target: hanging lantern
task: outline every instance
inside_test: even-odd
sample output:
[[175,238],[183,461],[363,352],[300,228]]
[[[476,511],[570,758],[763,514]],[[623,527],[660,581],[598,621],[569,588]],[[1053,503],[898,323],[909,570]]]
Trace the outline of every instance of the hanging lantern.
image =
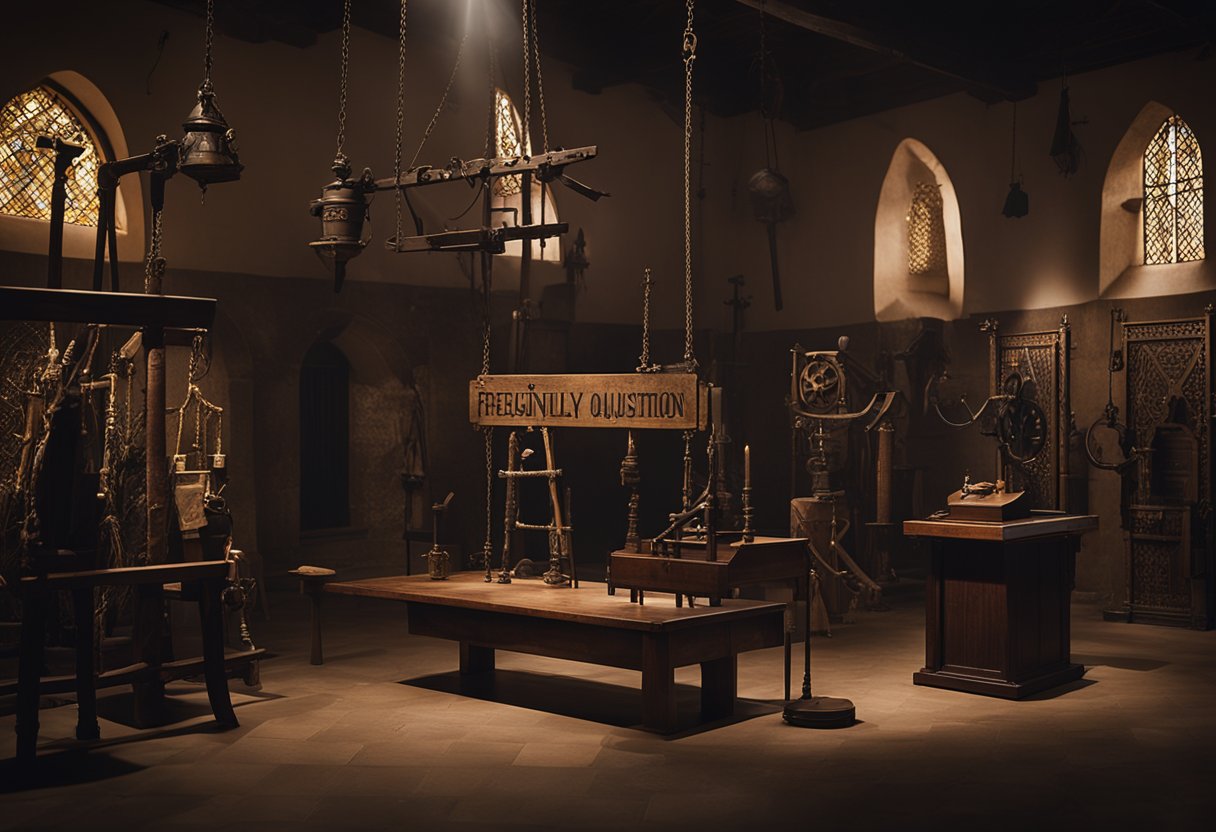
[[209,80],[205,80],[198,93],[198,102],[183,124],[184,135],[179,166],[181,172],[193,179],[204,189],[211,184],[239,180],[243,167],[238,157],[234,131],[228,124],[215,102],[215,95]]
[[1020,218],[1026,216],[1029,211],[1029,196],[1022,188],[1021,177],[1015,173],[1017,169],[1016,137],[1017,117],[1017,106],[1016,101],[1013,106],[1010,173],[1010,190],[1003,205],[1002,214],[1007,218]]
[[181,142],[179,170],[196,181],[204,190],[211,184],[238,180],[243,169],[238,158],[234,131],[230,127],[216,103],[211,77],[213,62],[214,20],[214,0],[207,0],[203,80],[198,91],[197,103],[183,124],[184,136]]
[[344,280],[346,263],[361,253],[369,242],[362,238],[364,220],[368,217],[369,204],[368,195],[375,191],[375,183],[370,169],[365,168],[359,180],[350,179],[351,169],[345,155],[339,155],[334,162],[333,169],[337,179],[323,187],[321,198],[310,202],[310,214],[321,219],[322,235],[318,240],[309,243],[320,259],[334,269],[334,292],[340,291]]
[[1029,198],[1027,193],[1023,191],[1020,182],[1016,181],[1010,184],[1010,190],[1006,198],[1002,212],[1006,218],[1020,218],[1026,216],[1029,211]]

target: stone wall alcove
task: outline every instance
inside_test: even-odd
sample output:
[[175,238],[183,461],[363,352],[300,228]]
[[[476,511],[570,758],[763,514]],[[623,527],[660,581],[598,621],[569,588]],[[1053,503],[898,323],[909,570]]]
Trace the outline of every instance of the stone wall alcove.
[[[960,209],[954,187],[945,168],[929,148],[916,139],[906,138],[895,149],[881,188],[875,219],[874,244],[874,305],[876,320],[888,321],[919,317],[929,317],[948,320],[961,318],[963,307],[964,275],[964,256]],[[939,189],[945,251],[945,267],[933,269],[931,274],[913,274],[909,267],[909,226],[914,198],[918,196],[918,187],[922,190],[935,187]]]
[[1185,294],[1216,289],[1216,273],[1207,259],[1157,265],[1145,265],[1143,200],[1144,196],[1144,160],[1145,150],[1164,122],[1177,111],[1157,101],[1150,101],[1142,108],[1124,134],[1111,157],[1102,188],[1099,270],[1099,293],[1102,298],[1130,298]]

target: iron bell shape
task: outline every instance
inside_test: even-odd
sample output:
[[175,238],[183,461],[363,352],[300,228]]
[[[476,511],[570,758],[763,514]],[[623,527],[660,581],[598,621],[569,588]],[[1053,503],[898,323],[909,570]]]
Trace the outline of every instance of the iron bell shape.
[[244,167],[239,161],[234,131],[228,124],[216,103],[214,91],[209,81],[205,81],[198,91],[198,102],[183,124],[184,135],[181,145],[180,171],[205,188],[211,184],[238,180]]

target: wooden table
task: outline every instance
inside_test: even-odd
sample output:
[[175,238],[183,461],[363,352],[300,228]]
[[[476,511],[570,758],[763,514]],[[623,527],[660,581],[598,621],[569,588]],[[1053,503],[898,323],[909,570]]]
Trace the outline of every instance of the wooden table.
[[1070,594],[1074,584],[1075,556],[1082,533],[1098,528],[1097,516],[1051,514],[1004,522],[969,522],[945,520],[909,520],[904,523],[904,535],[929,538],[932,547],[930,576],[926,588],[926,665],[912,677],[915,684],[1016,699],[1081,678],[1085,668],[1070,661]]
[[508,586],[484,582],[481,573],[459,573],[444,581],[432,581],[426,576],[405,576],[329,583],[326,592],[405,602],[410,633],[460,642],[460,673],[470,677],[494,672],[494,650],[506,650],[642,671],[643,727],[668,734],[676,729],[675,667],[701,665],[701,717],[706,720],[729,716],[735,711],[738,653],[783,644],[785,604],[742,600],[725,600],[717,607],[676,608],[673,604],[638,605],[621,596],[610,596],[597,585],[574,589],[549,587],[538,581],[518,580]]

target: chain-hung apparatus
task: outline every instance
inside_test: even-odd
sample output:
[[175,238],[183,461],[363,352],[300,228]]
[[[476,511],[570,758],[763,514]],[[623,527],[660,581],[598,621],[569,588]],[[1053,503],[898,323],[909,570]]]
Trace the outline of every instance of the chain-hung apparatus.
[[244,168],[239,161],[234,131],[228,124],[217,104],[211,77],[213,64],[214,22],[214,0],[208,0],[206,10],[206,22],[204,68],[204,78],[198,90],[198,99],[196,105],[183,124],[184,136],[181,143],[179,170],[187,176],[196,181],[204,191],[209,184],[236,181]]
[[[310,214],[321,219],[322,236],[309,244],[324,263],[333,268],[335,293],[340,291],[345,278],[346,263],[361,254],[369,241],[363,238],[363,224],[369,213],[370,197],[377,187],[370,168],[365,168],[357,179],[352,179],[352,168],[345,150],[352,0],[344,0],[339,77],[339,103],[336,153],[331,167],[337,179],[322,187],[322,197],[310,204]],[[397,120],[399,136],[403,106],[406,0],[402,0],[400,13]],[[398,137],[396,160],[396,181],[400,181],[400,141]]]

